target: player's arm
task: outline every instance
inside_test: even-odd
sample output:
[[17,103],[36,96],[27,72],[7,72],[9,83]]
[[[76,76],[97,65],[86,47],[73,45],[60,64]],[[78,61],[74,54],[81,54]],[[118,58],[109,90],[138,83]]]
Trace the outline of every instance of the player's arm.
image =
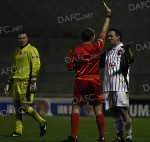
[[30,85],[30,92],[35,93],[37,90],[37,84],[36,86],[37,79],[38,75],[39,77],[40,63],[40,59],[39,54],[36,48],[32,47],[34,48],[31,48],[30,55],[31,66],[30,75],[30,81],[29,79]]
[[75,61],[74,63],[75,60],[73,59],[75,59],[73,55],[73,50],[72,50],[69,56],[70,57],[65,57],[65,61],[67,66],[67,68],[70,72],[70,70],[74,70],[75,66]]
[[8,95],[11,93],[11,89],[13,80],[13,76],[12,78],[13,74],[14,72],[15,74],[15,69],[14,71],[15,67],[15,59],[16,51],[13,55],[12,60],[11,70],[8,81],[7,82],[4,88],[4,92],[7,96]]
[[31,51],[30,57],[31,63],[31,77],[38,77],[40,68],[40,59],[39,54],[36,48],[33,47]]
[[13,54],[12,58],[11,71],[9,75],[9,79],[10,81],[13,77],[13,76],[16,72],[16,62],[15,57],[17,53],[17,48]]
[[134,62],[133,53],[132,54],[130,47],[131,49],[131,46],[132,42],[130,42],[126,44],[125,47],[125,52],[127,59],[130,63],[133,63]]

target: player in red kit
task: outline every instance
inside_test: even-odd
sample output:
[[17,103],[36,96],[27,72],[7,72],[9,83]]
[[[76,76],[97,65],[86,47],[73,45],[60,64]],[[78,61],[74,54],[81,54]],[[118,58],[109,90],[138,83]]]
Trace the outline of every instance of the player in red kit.
[[111,9],[107,7],[106,8],[106,18],[103,26],[102,31],[97,42],[94,43],[95,37],[95,31],[90,28],[87,28],[82,31],[82,34],[83,44],[79,45],[72,50],[69,57],[67,58],[66,59],[68,71],[74,69],[75,71],[75,75],[76,79],[74,87],[74,91],[72,103],[71,127],[71,135],[66,139],[61,142],[77,142],[78,140],[77,136],[78,128],[80,121],[80,107],[83,105],[87,104],[88,101],[90,105],[92,105],[96,116],[96,120],[99,132],[99,137],[97,141],[98,142],[104,142],[104,116],[102,112],[102,105],[103,101],[101,84],[100,77],[99,72],[100,74],[100,63],[99,58],[101,53],[104,46],[105,38],[106,33],[108,29],[111,15]]

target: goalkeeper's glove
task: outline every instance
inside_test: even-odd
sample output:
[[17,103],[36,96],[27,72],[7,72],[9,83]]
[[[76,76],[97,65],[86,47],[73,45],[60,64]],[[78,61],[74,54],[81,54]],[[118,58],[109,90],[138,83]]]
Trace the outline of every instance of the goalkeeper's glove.
[[31,93],[35,93],[37,91],[37,87],[36,83],[37,79],[36,77],[32,77],[30,81],[30,91]]
[[12,80],[9,79],[6,85],[5,86],[4,91],[6,95],[9,95],[11,91],[9,90],[11,90]]

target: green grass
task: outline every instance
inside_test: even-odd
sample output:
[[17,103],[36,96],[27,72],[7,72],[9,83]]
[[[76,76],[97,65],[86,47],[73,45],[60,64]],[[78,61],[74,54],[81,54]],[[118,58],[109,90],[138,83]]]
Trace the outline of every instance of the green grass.
[[[47,120],[48,124],[48,129],[47,134],[43,137],[39,137],[39,127],[36,121],[34,121],[31,117],[27,116],[24,116],[23,119],[24,130],[23,131],[23,137],[14,138],[8,136],[15,130],[15,126],[14,117],[12,116],[0,116],[0,141],[3,142],[59,142],[63,139],[70,135],[70,117],[51,117],[49,116],[44,118]],[[80,125],[78,134],[79,140],[79,142],[96,142],[96,141],[98,137],[98,133],[96,124],[95,117],[81,117]],[[150,142],[150,119],[148,118],[134,118],[132,119],[133,125],[133,142]],[[105,117],[105,137],[107,142],[113,142],[113,141],[116,136],[113,124],[113,119],[110,117]]]

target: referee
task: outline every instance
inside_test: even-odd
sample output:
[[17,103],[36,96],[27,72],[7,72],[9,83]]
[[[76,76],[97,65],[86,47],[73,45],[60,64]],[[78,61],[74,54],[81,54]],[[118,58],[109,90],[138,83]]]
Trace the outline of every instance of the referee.
[[72,49],[69,57],[67,61],[67,66],[68,70],[73,70],[75,71],[74,75],[76,78],[74,85],[74,91],[72,100],[72,104],[71,125],[71,135],[61,142],[78,142],[78,130],[80,122],[80,110],[83,105],[87,105],[88,104],[93,106],[93,108],[96,118],[96,122],[98,127],[99,137],[97,141],[98,142],[105,142],[104,135],[104,116],[102,110],[102,105],[104,101],[102,94],[101,82],[99,73],[100,69],[100,64],[99,57],[104,47],[105,40],[105,36],[107,32],[109,26],[111,14],[111,9],[107,7],[106,8],[106,16],[104,24],[103,24],[101,33],[99,36],[98,40],[95,41],[95,32],[93,29],[89,28],[83,29],[81,35],[83,42]]

